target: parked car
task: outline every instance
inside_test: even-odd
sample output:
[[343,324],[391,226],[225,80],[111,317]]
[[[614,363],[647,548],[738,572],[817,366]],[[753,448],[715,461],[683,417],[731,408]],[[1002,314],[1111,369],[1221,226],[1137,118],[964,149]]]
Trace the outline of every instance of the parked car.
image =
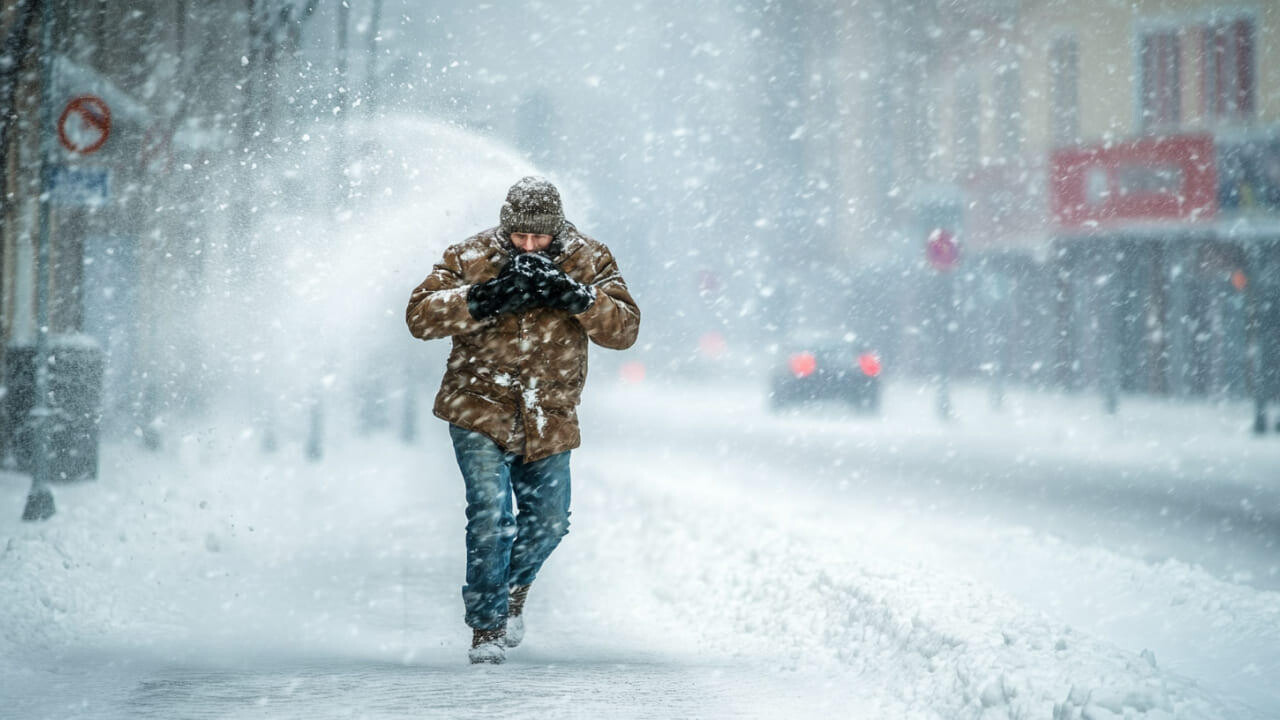
[[770,407],[776,411],[790,406],[818,401],[834,401],[843,402],[862,412],[878,412],[880,405],[880,375],[883,368],[879,354],[852,332],[841,336],[812,334],[794,337],[781,344],[770,377]]

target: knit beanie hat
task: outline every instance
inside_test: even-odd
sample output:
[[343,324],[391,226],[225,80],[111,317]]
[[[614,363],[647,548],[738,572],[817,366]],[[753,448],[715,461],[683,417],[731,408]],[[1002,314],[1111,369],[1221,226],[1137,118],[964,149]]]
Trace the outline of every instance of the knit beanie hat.
[[556,187],[544,178],[536,176],[526,176],[511,187],[500,212],[500,226],[505,236],[513,232],[558,235],[566,224],[560,196]]

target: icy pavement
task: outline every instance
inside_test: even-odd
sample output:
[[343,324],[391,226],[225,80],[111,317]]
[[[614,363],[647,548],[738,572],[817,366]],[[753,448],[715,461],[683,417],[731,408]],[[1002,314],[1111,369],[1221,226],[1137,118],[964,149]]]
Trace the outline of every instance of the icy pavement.
[[[575,454],[573,528],[530,594],[527,642],[497,669],[465,665],[466,629],[461,625],[462,491],[442,424],[428,421],[415,448],[382,437],[333,439],[324,463],[306,464],[296,443],[262,456],[253,433],[230,425],[193,430],[158,455],[107,444],[100,482],[57,488],[60,514],[43,526],[16,522],[27,479],[0,474],[0,586],[7,608],[0,620],[0,717],[187,717],[687,717],[1242,718],[1275,716],[1280,702],[1265,684],[1279,669],[1280,597],[1268,590],[1225,579],[1173,557],[1153,560],[1098,535],[1096,544],[1070,540],[994,511],[986,516],[940,492],[940,508],[930,508],[909,475],[875,458],[942,449],[931,465],[941,473],[974,460],[971,452],[994,463],[1013,439],[1048,468],[1060,454],[1119,472],[1152,464],[1144,436],[1115,439],[1099,422],[1062,422],[1076,407],[1056,399],[995,439],[971,424],[941,430],[913,414],[866,421],[834,413],[769,417],[751,389],[603,388],[588,391],[586,446]],[[1210,675],[1187,659],[1198,641],[1215,636],[1203,649],[1237,665]],[[1256,444],[1240,472],[1253,472],[1280,456]],[[1238,451],[1228,430],[1207,420],[1195,427]],[[1062,432],[1075,444],[1053,452]],[[1184,448],[1183,466],[1200,456]]]

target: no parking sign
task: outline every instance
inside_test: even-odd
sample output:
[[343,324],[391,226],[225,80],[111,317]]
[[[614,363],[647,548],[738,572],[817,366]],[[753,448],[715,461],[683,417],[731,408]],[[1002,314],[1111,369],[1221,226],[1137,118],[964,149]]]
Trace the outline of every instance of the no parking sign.
[[101,98],[93,95],[82,95],[71,100],[62,113],[57,124],[57,132],[60,143],[69,151],[83,155],[87,155],[97,151],[104,145],[111,132],[111,115],[109,107]]

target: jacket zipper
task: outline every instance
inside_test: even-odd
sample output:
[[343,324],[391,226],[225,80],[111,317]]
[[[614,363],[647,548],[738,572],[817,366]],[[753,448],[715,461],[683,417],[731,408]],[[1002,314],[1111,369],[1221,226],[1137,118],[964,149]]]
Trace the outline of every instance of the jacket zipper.
[[525,446],[521,455],[526,454],[529,442],[530,427],[525,405],[525,391],[526,359],[528,348],[525,337],[525,315],[522,313],[518,320],[518,344],[520,355],[518,374],[518,379],[516,384],[518,391],[517,403],[519,410]]

